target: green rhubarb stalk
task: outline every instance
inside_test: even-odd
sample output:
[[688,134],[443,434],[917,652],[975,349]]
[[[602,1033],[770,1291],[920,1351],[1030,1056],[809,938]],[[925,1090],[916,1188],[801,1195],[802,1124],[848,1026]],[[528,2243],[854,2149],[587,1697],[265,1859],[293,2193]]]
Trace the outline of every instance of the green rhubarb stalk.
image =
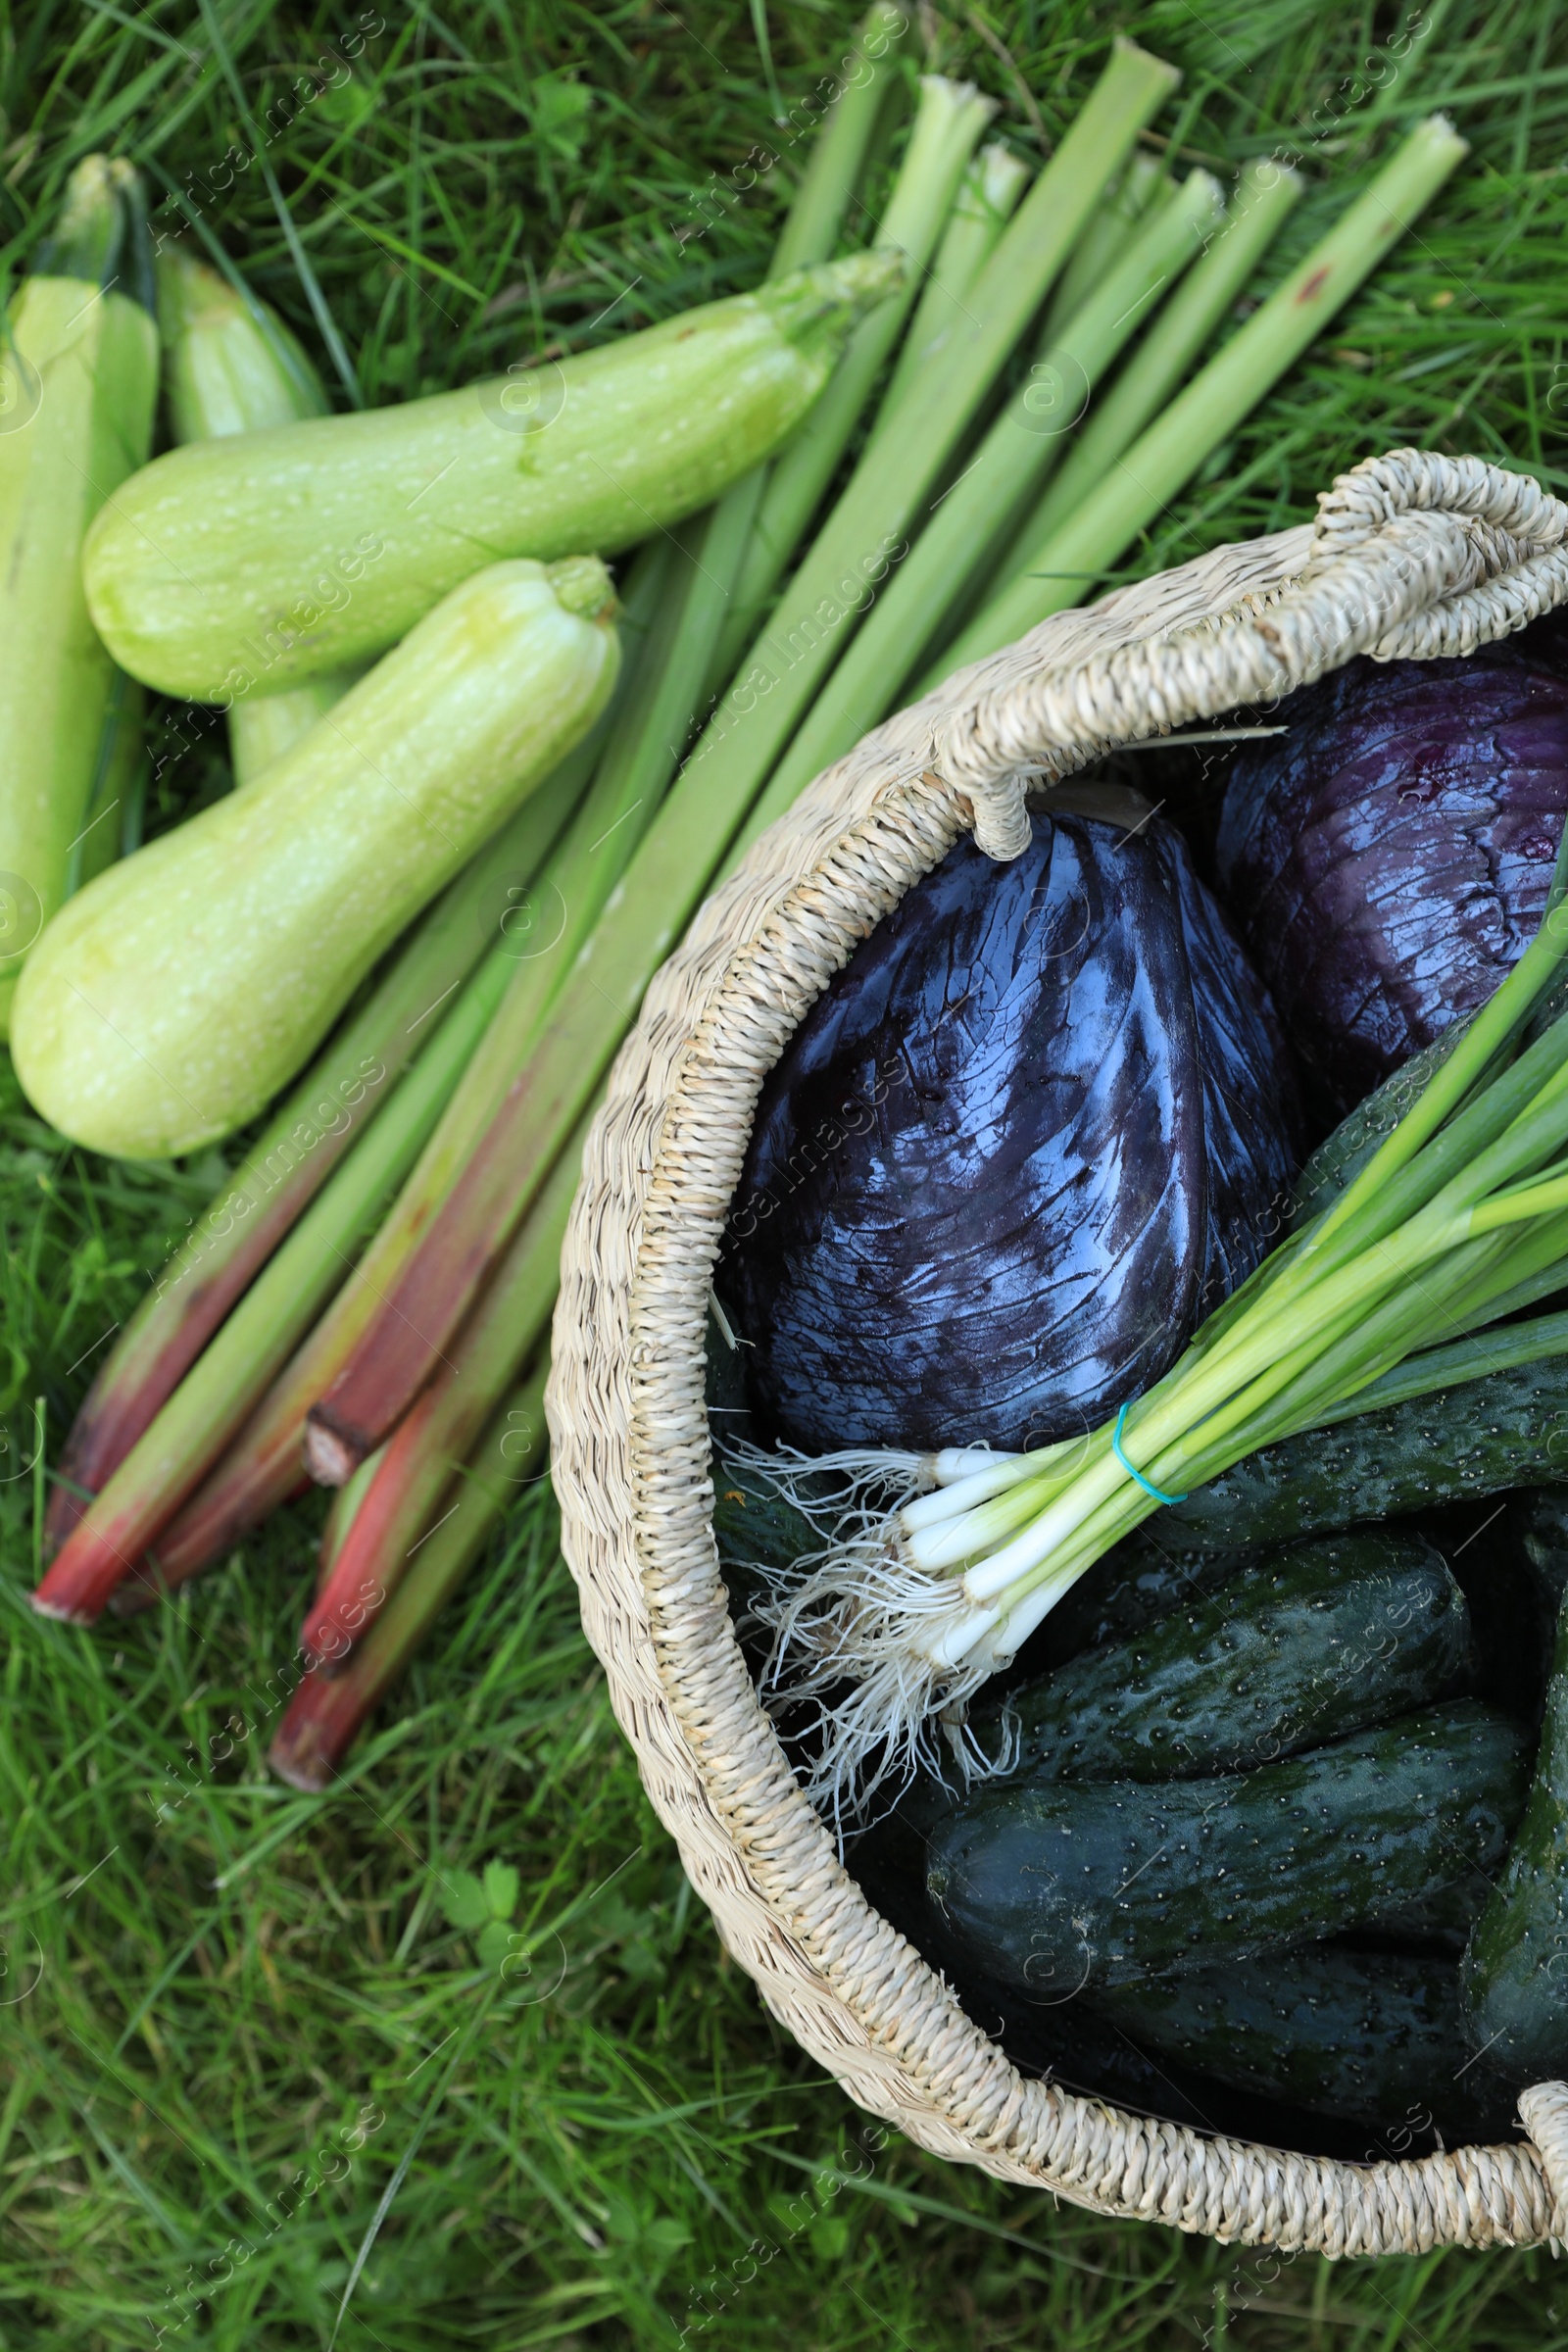
[[[513,891],[491,887],[491,917],[503,934],[495,971],[507,971],[503,994],[401,1189],[356,1266],[251,1408],[248,1419],[158,1535],[158,1569],[146,1571],[145,1586],[181,1587],[303,1485],[306,1412],[350,1356],[411,1250],[429,1226],[482,1126],[485,1092],[475,1105],[475,1081],[504,1009],[514,1002],[519,971],[514,920],[539,896],[556,899],[543,880],[524,890],[530,871],[523,868]],[[679,609],[679,598],[669,598],[675,552],[670,541],[655,541],[640,554],[627,586],[627,612],[639,615],[639,645],[620,710],[660,686],[667,639],[663,626]],[[585,843],[600,836],[600,825],[584,828],[580,810],[572,833]],[[128,1590],[123,1598],[136,1607],[140,1595]]]
[[1099,288],[1042,354],[959,478],[946,493],[822,691],[749,817],[730,858],[731,867],[821,770],[848,750],[898,702],[901,688],[1012,514],[1051,468],[1101,375],[1199,249],[1222,212],[1218,182],[1198,171],[1147,221]]
[[[690,917],[773,758],[780,731],[838,647],[814,618],[795,670],[782,656],[769,693],[761,665],[754,665],[710,725],[581,952],[569,985],[557,998],[548,1026],[442,1212],[440,1250],[428,1243],[400,1284],[399,1314],[376,1317],[327,1409],[315,1416],[325,1465],[342,1477],[385,1437],[407,1410],[559,1152],[635,1013],[646,986]],[[908,446],[869,452],[782,601],[781,613],[813,615],[820,583],[843,578],[849,549],[874,551],[891,518],[906,522],[1042,298],[1088,209],[1174,80],[1172,70],[1122,43],[1081,116],[994,253],[974,295],[981,331],[919,380],[909,400]],[[781,623],[776,620],[766,643],[779,649]]]
[[[175,247],[160,255],[157,267],[158,302],[170,420],[174,440],[180,444],[269,428],[330,413],[320,378],[300,344],[269,306]],[[340,699],[357,673],[351,671],[321,678],[289,692],[269,696],[252,692],[229,703],[227,718],[234,782],[245,785],[284,752]]]
[[1123,173],[1089,220],[1064,269],[1046,315],[1041,338],[1048,345],[1061,335],[1079,309],[1099,289],[1109,270],[1120,262],[1145,216],[1169,194],[1171,183],[1162,161],[1140,150],[1132,155]]
[[880,435],[897,412],[917,376],[967,324],[967,300],[972,287],[1022,196],[1030,176],[1029,167],[1004,146],[991,143],[968,166],[936,257],[878,412],[874,431]]
[[[334,1491],[319,1542],[316,1592],[321,1591],[385,1452],[383,1447],[363,1462],[347,1485]],[[156,1595],[150,1575],[144,1588],[149,1601]],[[128,1585],[122,1587],[115,1597],[117,1601],[128,1589]]]
[[560,1257],[569,1212],[579,1180],[586,1120],[562,1155],[472,1313],[447,1348],[440,1371],[393,1435],[302,1627],[301,1649],[315,1660],[338,1659],[378,1612],[404,1573],[456,1466],[466,1458],[492,1411],[547,1331],[559,1282]]
[[983,612],[944,657],[945,675],[1010,643],[1056,612],[1074,607],[1179,494],[1204,461],[1238,426],[1330,321],[1430,202],[1468,150],[1445,117],[1434,116],[1413,129],[1363,195],[1065,519],[1030,554],[1028,566]]
[[748,640],[821,498],[905,324],[938,237],[954,206],[961,174],[994,108],[968,85],[928,74],[921,79],[919,108],[906,156],[876,236],[877,246],[902,253],[906,272],[901,287],[859,323],[823,394],[769,471],[733,607],[718,648],[717,666],[727,675]]
[[270,1748],[269,1762],[281,1779],[305,1791],[327,1788],[365,1720],[421,1644],[442,1608],[454,1594],[511,1502],[534,1481],[548,1449],[543,1399],[548,1371],[547,1357],[495,1412],[466,1469],[441,1499],[433,1529],[410,1560],[391,1596],[336,1675],[313,1668],[298,1685]]
[[145,691],[122,671],[113,672],[82,829],[68,851],[65,895],[68,899],[109,866],[124,848],[126,812],[138,792],[145,789],[147,755],[144,726]]
[[1241,174],[1224,228],[1146,332],[1127,365],[1093,407],[1068,455],[1020,533],[1017,553],[1006,560],[1003,578],[1038,568],[1039,554],[1058,527],[1100,484],[1179,386],[1192,365],[1243,294],[1262,257],[1304,191],[1304,181],[1291,169],[1268,162],[1249,164]]
[[[662,571],[655,582],[646,555],[627,592],[623,635],[648,616],[650,592],[659,614],[679,613],[679,627],[662,633],[621,697],[620,715],[588,805],[532,895],[535,906],[562,914],[562,930],[552,953],[520,958],[499,1013],[390,1216],[330,1315],[259,1411],[241,1444],[171,1527],[164,1550],[170,1574],[192,1575],[220,1544],[265,1515],[291,1486],[306,1407],[327,1385],[408,1247],[416,1239],[514,1073],[517,1055],[586,925],[608,895],[658,804],[697,705],[704,675],[696,667],[704,636],[715,637],[760,489],[756,469],[728,492],[710,516],[682,590]],[[898,10],[876,7],[867,16],[855,55],[862,70],[849,77],[816,141],[770,268],[770,278],[826,260],[840,231],[884,92],[889,52],[907,24]]]
[[1098,196],[1177,79],[1174,70],[1122,41],[1082,111],[999,242],[971,291],[972,330],[914,381],[898,435],[873,441],[786,590],[771,622],[694,751],[687,772],[704,803],[706,832],[720,809],[732,833],[826,673],[840,657],[875,585],[898,559],[905,534],[1050,287]]
[[[520,961],[514,984],[451,1106],[429,1155],[446,1154],[439,1164],[420,1169],[392,1224],[424,1212],[432,1184],[451,1180],[460,1159],[497,1111],[525,1057],[541,1017],[661,804],[699,710],[750,539],[752,516],[740,485],[700,524],[689,525],[680,580],[669,583],[664,603],[665,630],[645,690],[629,698],[585,806],[539,883],[540,927],[551,934],[547,947]],[[931,117],[951,144],[955,118],[961,121],[968,102],[934,108]],[[391,1267],[384,1251],[365,1277],[384,1286]],[[327,1435],[313,1440],[323,1474],[331,1467]]]
[[413,1057],[426,1045],[442,1008],[496,939],[495,874],[534,871],[585,780],[573,756],[452,886],[403,948],[364,1007],[343,1026],[292,1093],[151,1287],[101,1369],[76,1418],[57,1469],[46,1524],[46,1548],[50,1557],[177,1387],[224,1318],[388,1100]]
[[[796,270],[828,262],[838,242],[846,216],[864,173],[878,125],[897,77],[896,48],[910,26],[903,9],[877,1],[861,24],[854,49],[845,60],[841,87],[816,137],[764,277],[770,283]],[[745,549],[766,485],[768,466],[761,463],[736,482],[717,503],[712,526],[724,539]],[[717,645],[706,683],[706,694],[715,694],[728,682],[729,666],[717,660]]]
[[809,150],[807,164],[766,273],[771,280],[830,259],[860,178],[889,88],[899,70],[895,53],[910,28],[910,19],[901,7],[877,0],[862,22],[845,64],[841,86]]
[[0,349],[0,1036],[7,1035],[12,998],[26,955],[65,900],[72,859],[88,823],[116,667],[90,621],[82,585],[81,553],[91,521],[148,454],[157,390],[158,335],[152,313],[150,259],[140,183],[126,163],[93,154],[73,172],[59,227],[12,303]]
[[92,1623],[121,1579],[130,1572],[235,1431],[331,1295],[416,1156],[493,1012],[511,967],[503,951],[491,950],[358,1148],[338,1168],[77,1522],[31,1599],[39,1613],[76,1623]]

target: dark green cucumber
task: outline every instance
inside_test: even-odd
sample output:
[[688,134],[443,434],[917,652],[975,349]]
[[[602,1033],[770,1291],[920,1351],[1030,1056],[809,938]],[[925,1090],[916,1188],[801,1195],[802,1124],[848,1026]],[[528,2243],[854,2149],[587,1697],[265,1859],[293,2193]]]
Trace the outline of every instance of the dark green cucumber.
[[1098,1648],[1152,1624],[1176,1607],[1196,1602],[1234,1579],[1250,1554],[1241,1554],[1231,1545],[1198,1546],[1182,1543],[1181,1533],[1165,1525],[1162,1515],[1132,1532],[1092,1565],[1057,1602],[1016,1657],[1008,1679],[1015,1683],[1054,1669],[1087,1649]]
[[1491,1375],[1266,1446],[1163,1513],[1173,1541],[1243,1546],[1273,1544],[1526,1486],[1568,1482],[1568,1356],[1557,1356]]
[[1515,1496],[1508,1509],[1508,1534],[1528,1568],[1542,1606],[1549,1612],[1549,1626],[1554,1628],[1568,1586],[1568,1492],[1549,1487],[1527,1491]]
[[1545,1715],[1528,1804],[1504,1869],[1476,1925],[1461,1966],[1472,2041],[1522,2082],[1568,2073],[1568,1609],[1559,1618]]
[[1165,1783],[1011,1781],[982,1787],[928,1832],[926,1886],[949,1934],[979,1969],[1039,1995],[1076,1992],[1350,1931],[1500,1859],[1522,1810],[1528,1783],[1527,1742],[1517,1725],[1466,1700],[1243,1775]]
[[[1436,2126],[1447,2142],[1505,2134],[1514,2121],[1512,2095],[1485,2062],[1476,2063],[1466,2040],[1457,1970],[1452,1962],[1319,1945],[1100,1992],[1093,2007],[1145,2049],[1245,2091],[1280,2099],[1306,2111],[1356,2121],[1402,2143]],[[1367,2148],[1368,2157],[1404,2151],[1386,2145]]]
[[1380,1912],[1359,1941],[1376,1949],[1417,1953],[1458,1960],[1493,1889],[1494,1878],[1478,1870],[1417,1900]]
[[1126,1640],[1079,1656],[1051,1674],[974,1707],[970,1724],[981,1748],[994,1757],[1015,1736],[1018,1769],[1040,1779],[1159,1779],[1243,1770],[1381,1723],[1450,1693],[1468,1662],[1470,1622],[1463,1595],[1439,1553],[1419,1536],[1381,1531],[1283,1548],[1193,1605],[1177,1607]]
[[761,1586],[766,1571],[786,1569],[804,1555],[821,1549],[823,1539],[798,1509],[754,1475],[720,1459],[713,1464],[714,1500],[713,1522],[721,1568],[734,1596],[747,1606]]

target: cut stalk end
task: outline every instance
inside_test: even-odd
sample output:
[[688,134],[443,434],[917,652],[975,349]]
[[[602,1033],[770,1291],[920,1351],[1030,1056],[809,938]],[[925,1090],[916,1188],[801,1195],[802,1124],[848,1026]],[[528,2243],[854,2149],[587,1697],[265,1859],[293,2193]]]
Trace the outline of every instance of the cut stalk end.
[[364,1431],[339,1426],[320,1405],[312,1408],[306,1421],[305,1459],[310,1476],[317,1484],[338,1488],[346,1486],[373,1448],[372,1442]]

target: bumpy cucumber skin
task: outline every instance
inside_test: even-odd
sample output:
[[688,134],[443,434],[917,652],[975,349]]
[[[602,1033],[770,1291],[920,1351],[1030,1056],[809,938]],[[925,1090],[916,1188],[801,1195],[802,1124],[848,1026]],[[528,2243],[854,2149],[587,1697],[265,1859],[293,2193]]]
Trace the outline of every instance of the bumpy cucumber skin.
[[1442,1955],[1457,1962],[1493,1889],[1493,1879],[1478,1870],[1419,1899],[1379,1913],[1369,1936],[1378,1949],[1412,1952],[1431,1957]]
[[1007,1721],[1017,1726],[1019,1767],[1038,1779],[1123,1778],[1142,1781],[1244,1770],[1374,1725],[1446,1695],[1466,1667],[1470,1618],[1463,1596],[1440,1555],[1419,1537],[1379,1532],[1288,1548],[1250,1568],[1199,1604],[1175,1610],[1133,1638],[1086,1655],[974,1712],[974,1730],[987,1753],[1000,1753]]
[[1052,1670],[1084,1651],[1116,1642],[1152,1624],[1176,1608],[1193,1605],[1237,1577],[1253,1555],[1230,1545],[1199,1545],[1185,1543],[1161,1516],[1136,1529],[1091,1566],[1053,1608],[1015,1659],[1010,1679],[1015,1683]]
[[1451,1962],[1318,1946],[1102,1992],[1095,2008],[1143,2046],[1243,2090],[1281,2099],[1308,2112],[1359,2120],[1375,2131],[1413,2133],[1437,2125],[1446,2139],[1485,2138],[1509,2128],[1513,2099],[1488,2069],[1476,2065],[1466,2043],[1457,1972]]
[[1559,1620],[1544,1723],[1528,1803],[1505,1867],[1473,1931],[1462,1964],[1464,1995],[1473,2043],[1520,2080],[1561,2076],[1568,2068],[1568,1611]]
[[1264,1447],[1167,1511],[1174,1541],[1250,1546],[1399,1516],[1446,1502],[1535,1485],[1568,1481],[1568,1357],[1555,1357],[1492,1375]]
[[1501,1859],[1527,1795],[1527,1742],[1516,1725],[1474,1702],[1457,1702],[1244,1775],[1147,1786],[1129,1781],[1042,1784],[1024,1779],[982,1789],[928,1833],[927,1889],[957,1945],[988,1973],[1037,1994],[1072,1993],[1347,1932]]

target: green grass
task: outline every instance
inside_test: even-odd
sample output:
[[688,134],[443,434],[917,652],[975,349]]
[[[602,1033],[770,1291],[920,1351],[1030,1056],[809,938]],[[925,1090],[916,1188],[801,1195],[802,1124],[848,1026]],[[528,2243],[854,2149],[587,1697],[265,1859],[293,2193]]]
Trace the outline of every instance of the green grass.
[[[26,1113],[7,1076],[0,1102],[0,1615],[5,1648],[0,1790],[10,1851],[0,1926],[0,2352],[151,2345],[326,2346],[356,2265],[343,2346],[716,2345],[1289,2347],[1353,2352],[1568,2345],[1568,2294],[1544,2252],[1344,2265],[1269,2259],[1152,2228],[1113,2227],[883,2138],[772,2024],[716,1940],[643,1795],[580,1631],[545,1488],[531,1494],[332,1796],[307,1800],[268,1779],[261,1757],[284,1687],[320,1497],[278,1520],[172,1609],[87,1636],[31,1617],[37,1398],[56,1444],[106,1335],[220,1174],[216,1154],[185,1172],[114,1168],[66,1149]],[[769,138],[770,89],[794,99],[841,53],[849,9],[617,0],[400,6],[320,96],[284,93],[357,20],[346,7],[31,0],[5,36],[0,264],[21,267],[80,154],[118,139],[162,189],[210,186],[271,110],[277,212],[258,163],[201,200],[203,221],[332,370],[334,346],[367,401],[408,398],[546,346],[572,347],[758,278],[784,196],[775,178],[690,238],[694,191]],[[1315,184],[1270,266],[1282,273],[1403,122],[1446,103],[1474,142],[1474,159],[1394,261],[1125,567],[1138,570],[1303,516],[1338,468],[1403,441],[1504,458],[1561,487],[1568,47],[1545,0],[1434,0],[1396,71],[1359,103],[1337,87],[1402,15],[1312,0],[1159,0],[1140,12],[1066,0],[927,12],[941,63],[993,90],[1022,150],[1059,132],[1117,28],[1134,31],[1188,70],[1169,131],[1183,153],[1223,166],[1280,147],[1301,153]],[[159,721],[158,823],[222,786],[220,740],[167,711]]]

